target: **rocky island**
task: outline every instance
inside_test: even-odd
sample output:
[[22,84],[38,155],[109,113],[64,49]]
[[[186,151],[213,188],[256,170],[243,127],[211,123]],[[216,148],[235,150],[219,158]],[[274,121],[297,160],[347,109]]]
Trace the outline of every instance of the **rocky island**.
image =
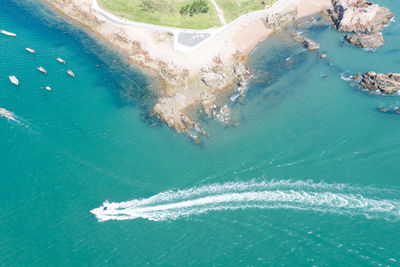
[[349,43],[358,47],[365,48],[375,49],[383,45],[384,40],[381,32],[394,16],[389,9],[370,2],[365,0],[332,0],[332,8],[327,11],[329,13],[334,23],[334,27],[338,29],[338,31],[344,32],[355,33],[352,35],[349,34],[345,36],[345,40],[349,42]]

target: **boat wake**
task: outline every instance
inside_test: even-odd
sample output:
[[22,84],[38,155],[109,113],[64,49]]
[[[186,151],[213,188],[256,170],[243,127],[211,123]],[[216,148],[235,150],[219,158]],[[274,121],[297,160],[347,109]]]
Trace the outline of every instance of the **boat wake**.
[[[28,133],[38,135],[40,134],[40,131],[35,126],[31,124],[26,120],[19,116],[18,116],[12,112],[8,111],[7,110],[7,114],[1,114],[0,112],[0,120],[2,119],[7,121],[8,123],[12,125],[12,127],[15,126],[20,127],[24,129],[24,131],[28,131]],[[1,107],[0,110],[1,112]]]
[[[90,210],[99,221],[116,220],[126,220],[142,218],[154,221],[173,220],[183,217],[205,213],[210,211],[246,209],[252,208],[265,209],[292,209],[334,213],[348,215],[362,215],[368,218],[380,218],[388,220],[400,220],[400,200],[391,200],[382,198],[382,196],[395,195],[388,189],[381,189],[373,187],[354,187],[344,184],[313,183],[312,181],[298,181],[282,180],[280,181],[228,183],[196,187],[185,190],[163,192],[148,198],[117,203],[105,201],[101,207]],[[369,198],[368,195],[375,195]]]

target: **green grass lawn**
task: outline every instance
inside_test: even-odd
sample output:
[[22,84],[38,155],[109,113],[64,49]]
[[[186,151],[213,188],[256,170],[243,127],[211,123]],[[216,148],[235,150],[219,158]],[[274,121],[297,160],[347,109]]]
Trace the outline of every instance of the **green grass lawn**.
[[[219,7],[223,10],[225,19],[228,23],[234,20],[239,17],[239,16],[250,12],[253,11],[264,9],[264,5],[262,1],[263,0],[215,0]],[[277,1],[278,0],[264,0],[264,3],[268,5],[268,4],[272,5],[273,3]]]
[[[212,3],[207,0],[209,5],[209,10],[207,14],[195,14],[191,17],[188,15],[182,15],[178,12],[182,6],[186,4],[191,4],[193,0],[99,0],[99,5],[105,9],[121,17],[129,19],[133,21],[148,23],[152,24],[169,26],[181,28],[202,29],[210,28],[216,26],[221,26],[217,13]],[[150,5],[145,5],[142,3],[150,3]]]

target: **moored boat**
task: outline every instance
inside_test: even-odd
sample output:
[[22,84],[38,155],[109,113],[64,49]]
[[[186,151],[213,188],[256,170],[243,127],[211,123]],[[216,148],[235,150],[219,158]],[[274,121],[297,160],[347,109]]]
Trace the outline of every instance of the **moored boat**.
[[75,75],[71,70],[67,70],[67,72],[71,77],[75,77]]
[[0,34],[1,33],[8,36],[14,37],[17,35],[14,33],[3,30],[0,30]]
[[3,108],[0,108],[0,116],[6,118],[10,120],[15,120],[14,115],[13,117],[12,113],[7,110]]
[[46,86],[45,88],[47,91],[51,91],[52,90],[50,86]]
[[64,64],[66,64],[65,60],[61,59],[63,58],[57,57],[56,60],[61,63]]
[[47,69],[46,71],[43,67],[39,66],[41,67],[37,67],[37,70],[45,74],[47,74]]
[[9,78],[11,82],[12,83],[17,86],[19,85],[19,80],[13,75],[11,76],[9,76]]
[[35,53],[35,50],[30,48],[25,48],[26,50],[27,51],[31,53]]

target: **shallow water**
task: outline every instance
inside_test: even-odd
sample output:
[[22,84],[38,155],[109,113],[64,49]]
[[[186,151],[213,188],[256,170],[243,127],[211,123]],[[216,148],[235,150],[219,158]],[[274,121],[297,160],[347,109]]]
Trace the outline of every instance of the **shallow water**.
[[[154,89],[159,86],[137,69],[132,70],[104,45],[98,43],[73,26],[66,25],[55,15],[32,4],[0,0],[0,27],[18,34],[16,39],[0,35],[0,106],[13,112],[21,123],[17,124],[0,117],[0,199],[0,261],[3,266],[28,265],[189,265],[270,265],[303,266],[346,265],[396,266],[400,260],[399,233],[400,172],[399,151],[400,116],[378,112],[380,106],[400,105],[400,97],[368,95],[341,78],[342,74],[364,72],[373,69],[378,72],[399,71],[400,22],[395,22],[384,30],[385,46],[375,52],[365,51],[341,44],[342,35],[325,26],[314,26],[300,30],[322,45],[321,50],[328,55],[327,60],[318,59],[315,53],[309,53],[283,35],[274,36],[261,44],[250,57],[249,63],[255,75],[250,81],[248,95],[231,105],[239,126],[225,128],[213,121],[203,122],[210,135],[201,146],[192,145],[186,137],[176,134],[165,126],[152,128],[145,118],[147,106],[142,107],[143,100],[149,107],[154,99]],[[393,12],[400,13],[400,4],[393,0],[384,2]],[[20,87],[15,87],[7,79],[12,73],[20,79]],[[40,65],[48,70],[48,75],[43,75],[34,68]],[[71,68],[77,76],[74,80],[64,72]],[[65,67],[54,59],[59,56],[68,61]],[[25,46],[37,49],[35,55],[25,52]],[[50,93],[40,87],[50,85],[53,89]]]

